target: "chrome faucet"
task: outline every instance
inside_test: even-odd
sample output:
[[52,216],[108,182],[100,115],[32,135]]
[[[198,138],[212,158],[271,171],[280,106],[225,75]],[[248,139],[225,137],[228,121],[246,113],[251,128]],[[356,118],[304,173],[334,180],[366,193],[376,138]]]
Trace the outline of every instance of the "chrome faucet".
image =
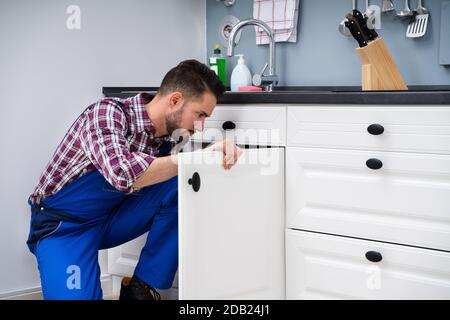
[[[253,85],[258,86],[264,85],[265,91],[272,91],[274,87],[278,84],[278,77],[275,72],[275,44],[274,37],[273,33],[271,29],[267,24],[260,20],[254,19],[249,19],[238,22],[232,29],[229,36],[228,43],[228,50],[227,55],[232,58],[235,44],[235,39],[236,35],[241,28],[245,26],[251,25],[255,25],[259,27],[264,30],[267,34],[269,38],[269,62],[265,64],[260,74],[255,74],[252,79]],[[268,66],[268,75],[263,75],[266,70]]]

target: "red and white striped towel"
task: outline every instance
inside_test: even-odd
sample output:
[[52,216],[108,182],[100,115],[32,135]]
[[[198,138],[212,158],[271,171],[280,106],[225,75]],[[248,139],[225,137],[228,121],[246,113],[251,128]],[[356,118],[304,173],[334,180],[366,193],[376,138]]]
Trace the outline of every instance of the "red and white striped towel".
[[[263,21],[269,25],[272,29],[274,36],[276,42],[297,42],[297,30],[298,14],[299,0],[254,0],[253,11],[253,17]],[[256,44],[269,44],[269,39],[266,33],[260,27],[255,27],[256,33]]]

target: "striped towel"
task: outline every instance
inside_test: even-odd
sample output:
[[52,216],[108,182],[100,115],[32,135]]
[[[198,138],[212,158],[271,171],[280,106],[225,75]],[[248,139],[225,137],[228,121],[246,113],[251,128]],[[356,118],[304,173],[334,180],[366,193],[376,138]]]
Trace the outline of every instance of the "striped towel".
[[[275,42],[297,42],[297,30],[298,14],[299,0],[254,0],[253,7],[253,15],[254,19],[258,19],[263,21],[271,27],[274,34]],[[256,33],[256,44],[269,44],[269,39],[266,33],[260,27],[255,27]]]

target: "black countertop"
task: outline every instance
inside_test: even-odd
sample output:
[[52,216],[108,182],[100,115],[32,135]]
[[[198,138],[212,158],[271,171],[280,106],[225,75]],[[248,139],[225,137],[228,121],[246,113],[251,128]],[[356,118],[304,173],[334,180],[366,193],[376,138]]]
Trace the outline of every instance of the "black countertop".
[[[278,87],[272,92],[231,92],[227,91],[223,97],[218,100],[218,104],[262,104],[266,103],[277,104],[277,103],[284,104],[385,104],[430,105],[450,105],[450,86],[409,86],[409,91],[362,91],[361,87],[353,86],[340,87],[326,86],[320,87]],[[135,95],[140,92],[156,93],[158,87],[103,87],[103,95],[110,97],[118,97],[125,98]]]

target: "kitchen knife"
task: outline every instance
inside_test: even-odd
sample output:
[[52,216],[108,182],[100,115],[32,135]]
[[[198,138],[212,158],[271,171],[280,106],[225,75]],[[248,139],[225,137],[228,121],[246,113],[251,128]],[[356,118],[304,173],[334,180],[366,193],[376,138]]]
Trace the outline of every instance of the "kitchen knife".
[[373,29],[368,28],[367,23],[367,17],[364,17],[364,16],[361,12],[357,10],[353,10],[353,15],[358,21],[358,22],[363,30],[364,30],[370,39],[371,40],[373,40],[377,38],[378,36],[377,32]]
[[378,36],[375,30],[372,30],[368,28],[365,20],[361,12],[357,10],[353,10],[353,12],[346,15],[347,20],[345,23],[346,26],[350,31],[355,40],[357,41],[360,47],[365,47],[371,41],[375,40]]

